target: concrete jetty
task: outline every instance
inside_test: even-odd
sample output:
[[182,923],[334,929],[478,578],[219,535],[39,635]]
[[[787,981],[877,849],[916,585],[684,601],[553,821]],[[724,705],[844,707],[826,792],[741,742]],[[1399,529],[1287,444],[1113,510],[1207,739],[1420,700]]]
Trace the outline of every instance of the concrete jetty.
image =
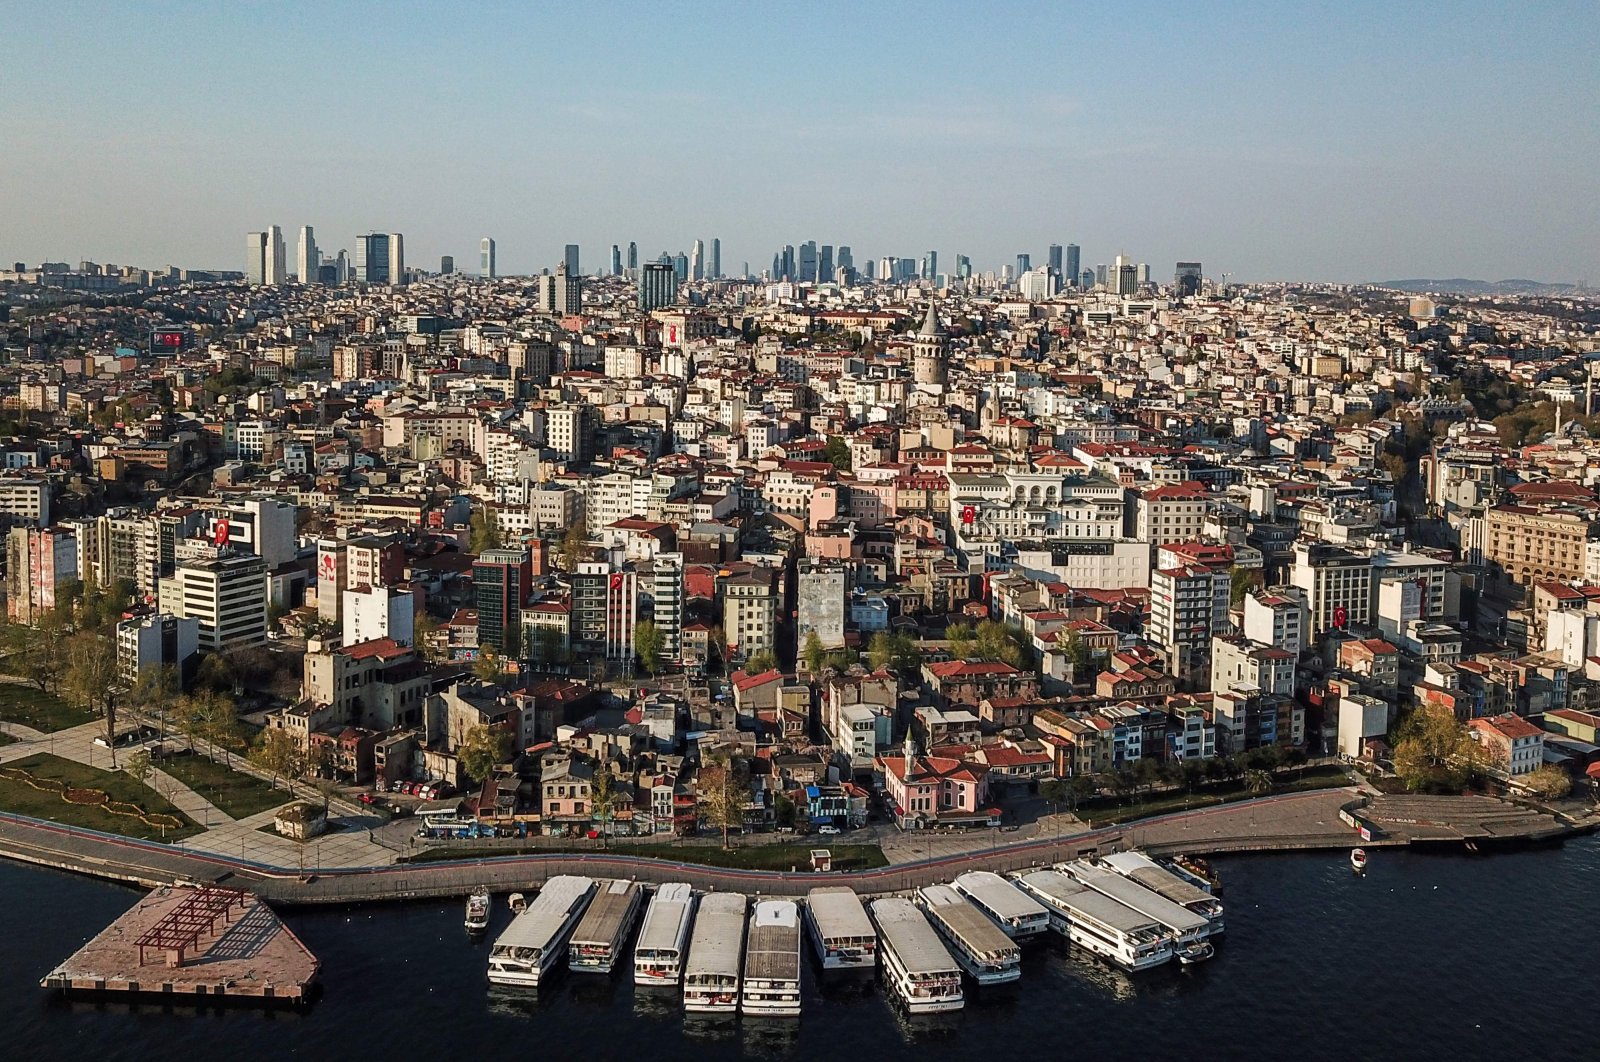
[[319,968],[318,961],[261,899],[246,890],[196,885],[157,888],[41,980],[41,986],[73,993],[118,994],[211,1002],[240,1001],[296,1005],[308,1002]]

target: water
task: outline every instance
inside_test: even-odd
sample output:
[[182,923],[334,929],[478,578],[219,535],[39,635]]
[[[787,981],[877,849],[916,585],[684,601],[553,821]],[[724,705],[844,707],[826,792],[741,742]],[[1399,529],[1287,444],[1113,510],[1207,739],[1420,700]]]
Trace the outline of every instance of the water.
[[[1366,877],[1354,877],[1342,853],[1239,857],[1216,861],[1226,885],[1228,936],[1214,961],[1188,971],[1170,966],[1132,978],[1049,947],[1026,958],[1022,982],[1007,997],[978,999],[958,1014],[911,1021],[897,1017],[875,985],[818,989],[808,957],[805,1016],[797,1022],[686,1022],[674,997],[636,993],[628,978],[565,977],[536,999],[490,989],[484,981],[485,947],[465,938],[460,903],[306,911],[288,921],[324,963],[325,996],[306,1013],[73,1002],[37,988],[36,979],[129,906],[136,894],[116,886],[0,862],[0,1056],[33,1060],[260,1059],[407,1060],[464,1057],[702,1060],[745,1058],[951,1059],[1068,1057],[1116,1060],[1182,1055],[1199,1059],[1397,1059],[1446,1062],[1491,1056],[1587,1057],[1594,1038],[1576,995],[1600,978],[1589,900],[1600,869],[1600,840],[1588,837],[1559,848],[1490,857],[1376,851]],[[501,898],[492,935],[509,917]]]

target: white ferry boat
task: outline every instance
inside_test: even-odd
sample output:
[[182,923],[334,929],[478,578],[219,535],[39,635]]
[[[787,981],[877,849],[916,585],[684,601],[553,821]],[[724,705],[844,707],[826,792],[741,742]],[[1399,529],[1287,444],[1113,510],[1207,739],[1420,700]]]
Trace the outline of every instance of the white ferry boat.
[[510,924],[495,941],[490,952],[488,978],[493,984],[536,987],[566,954],[567,941],[583,911],[594,888],[594,880],[579,876],[559,875],[550,878],[538,895]]
[[687,883],[668,883],[659,886],[647,909],[643,925],[634,953],[634,983],[641,986],[676,986],[681,978],[684,957],[687,951],[695,904],[694,892]]
[[595,895],[574,932],[569,945],[569,968],[576,972],[610,974],[623,954],[641,902],[643,891],[641,886],[632,881],[614,880],[604,884]]
[[1068,941],[1129,971],[1144,970],[1170,961],[1173,956],[1172,943],[1164,927],[1154,920],[1092,889],[1059,870],[1042,870],[1024,874],[1016,879],[1018,886],[1045,906],[1049,912],[1051,928]]
[[1206,941],[1211,933],[1211,924],[1208,919],[1155,893],[1142,885],[1111,870],[1083,860],[1057,865],[1057,867],[1088,887],[1138,912],[1162,926],[1171,940],[1174,956],[1192,963],[1211,956],[1212,950]]
[[1101,864],[1200,916],[1206,918],[1210,925],[1209,936],[1215,937],[1224,933],[1223,902],[1211,892],[1198,886],[1190,879],[1152,860],[1141,852],[1130,851],[1107,855],[1100,860]]
[[1021,943],[1042,938],[1050,929],[1049,913],[1041,904],[1021,891],[1012,883],[992,871],[971,871],[958,876],[952,883],[952,888],[991,920],[1013,940]]
[[876,967],[877,935],[859,898],[853,890],[844,886],[815,887],[808,893],[806,901],[806,929],[824,970],[872,970]]
[[898,897],[885,897],[871,902],[870,912],[877,925],[882,943],[884,975],[911,1014],[920,1014],[960,1010],[964,1004],[960,967],[919,910],[908,900]]
[[684,1009],[691,1013],[735,1013],[738,1008],[747,898],[740,893],[709,893],[700,900],[692,931],[687,960],[684,967]]
[[801,1014],[800,955],[800,920],[798,906],[793,900],[758,900],[750,915],[745,958],[740,1010],[746,1016],[797,1017]]
[[916,902],[948,946],[952,956],[979,986],[996,986],[1017,982],[1021,975],[1021,951],[1019,946],[991,920],[948,885],[931,885],[918,890]]

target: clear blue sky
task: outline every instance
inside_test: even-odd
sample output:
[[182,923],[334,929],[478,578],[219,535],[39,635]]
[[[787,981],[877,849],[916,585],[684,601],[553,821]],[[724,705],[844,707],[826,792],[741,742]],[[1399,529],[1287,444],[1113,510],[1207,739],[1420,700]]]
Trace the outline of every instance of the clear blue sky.
[[565,242],[582,243],[585,270],[606,262],[611,244],[637,240],[643,257],[720,235],[725,269],[763,268],[781,243],[847,243],[864,256],[969,253],[980,270],[1076,241],[1088,266],[1124,252],[1166,278],[1179,258],[1245,279],[1349,280],[1452,276],[1600,281],[1600,3],[1069,3],[685,4],[217,3],[7,4],[0,22],[0,261],[61,259],[242,269],[244,232],[276,222],[289,239],[307,222],[330,252],[370,229],[405,232],[408,262],[435,266],[442,252],[474,270],[479,236],[496,236],[502,273],[553,267]]

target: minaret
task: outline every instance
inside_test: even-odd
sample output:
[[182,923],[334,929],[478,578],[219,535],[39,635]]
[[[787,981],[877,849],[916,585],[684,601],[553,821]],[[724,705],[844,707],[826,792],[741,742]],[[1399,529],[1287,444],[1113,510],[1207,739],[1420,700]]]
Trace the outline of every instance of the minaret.
[[904,772],[902,781],[908,783],[912,780],[913,769],[913,763],[915,751],[915,746],[911,735],[908,730],[903,743],[903,754]]
[[933,388],[942,388],[947,380],[948,335],[939,319],[937,304],[930,300],[925,321],[913,340],[913,363],[914,383],[920,387]]

